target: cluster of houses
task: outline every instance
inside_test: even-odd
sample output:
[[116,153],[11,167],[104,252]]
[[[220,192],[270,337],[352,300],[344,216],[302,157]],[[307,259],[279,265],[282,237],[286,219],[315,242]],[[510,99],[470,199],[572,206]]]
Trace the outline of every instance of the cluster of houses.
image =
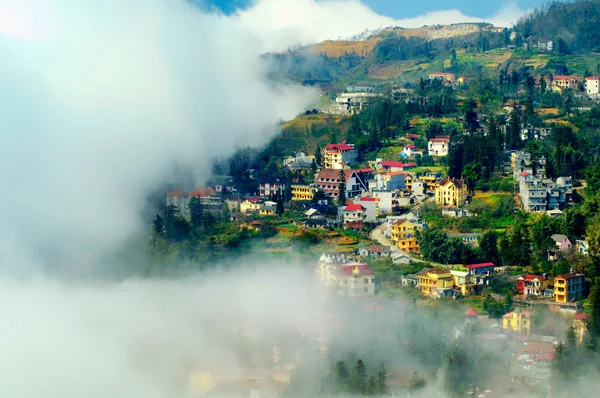
[[483,290],[484,286],[489,285],[489,277],[496,266],[492,263],[471,264],[464,268],[456,269],[424,268],[419,273],[402,276],[401,281],[402,285],[407,286],[414,286],[425,296],[434,298],[449,297],[463,297],[479,293]]
[[517,280],[517,286],[516,291],[518,295],[529,297],[546,298],[554,300],[557,303],[566,303],[573,302],[587,295],[588,289],[586,283],[585,275],[570,272],[572,273],[558,275],[551,281],[544,275],[532,275],[528,274],[520,276]]
[[546,83],[547,89],[557,92],[562,92],[566,90],[570,90],[577,91],[581,90],[585,92],[587,96],[593,99],[597,99],[600,94],[600,85],[599,87],[600,76],[590,76],[583,78],[579,76],[571,75],[556,75],[552,77],[548,76],[541,76],[538,80],[538,85],[541,79],[545,79]]

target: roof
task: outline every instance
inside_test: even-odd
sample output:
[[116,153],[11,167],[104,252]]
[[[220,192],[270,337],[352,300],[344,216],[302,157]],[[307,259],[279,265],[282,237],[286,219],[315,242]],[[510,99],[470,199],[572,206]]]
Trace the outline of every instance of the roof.
[[409,144],[404,147],[406,149],[414,149],[417,147],[413,144]]
[[581,277],[585,275],[582,274],[570,273],[566,274],[557,275],[555,278],[569,279],[577,277]]
[[583,321],[587,321],[590,315],[582,313],[579,313],[574,315],[574,319]]
[[354,171],[357,173],[371,173],[375,171],[374,169],[370,168],[364,168],[362,169],[358,169]]
[[555,353],[553,352],[544,352],[536,357],[537,360],[544,361],[551,361],[554,359]]
[[405,163],[396,161],[384,161],[380,163],[382,167],[400,167],[398,168],[410,167],[410,164]]
[[530,174],[529,172],[525,171],[524,171],[519,174],[521,175],[519,176],[524,177]]
[[465,316],[470,317],[476,317],[478,314],[477,310],[473,308],[470,308],[465,311]]
[[[319,182],[321,178],[322,179],[327,179],[334,180],[333,183],[336,183],[340,176],[340,170],[332,169],[322,169],[320,173],[318,175],[315,182]],[[352,174],[352,170],[344,170],[344,175],[346,179],[346,181],[348,181]]]
[[474,264],[466,266],[467,269],[472,270],[470,269],[475,269],[491,267],[495,267],[495,264],[492,262],[488,262],[486,263]]
[[199,188],[188,194],[189,197],[207,197],[211,196],[211,194],[215,192],[213,189],[211,189],[199,187]]
[[330,144],[326,145],[325,149],[328,150],[334,150],[345,151],[352,150],[355,148],[354,147],[343,142],[344,143],[336,144]]
[[348,276],[352,275],[352,272],[357,268],[361,275],[373,275],[373,271],[368,264],[348,264],[336,266],[336,272],[343,275]]
[[551,237],[552,240],[557,241],[567,241],[568,239],[568,237],[566,235],[562,234],[553,234]]
[[344,225],[345,228],[350,229],[363,229],[363,222],[361,221],[352,221],[354,222],[349,222]]
[[362,211],[366,209],[361,205],[359,204],[350,204],[344,208],[344,211]]
[[555,348],[553,344],[552,343],[530,342],[524,347],[522,351],[523,353],[532,354],[553,353],[555,352]]
[[421,136],[417,134],[414,134],[410,133],[412,134],[407,134],[405,137],[409,139],[417,139],[421,137]]
[[362,202],[377,202],[379,199],[380,198],[365,197],[361,197],[360,200]]
[[177,189],[173,191],[167,193],[167,197],[184,197],[184,196],[183,192],[179,189]]
[[503,316],[503,318],[512,318],[512,317],[514,313],[518,313],[520,312],[524,317],[528,318],[531,316],[529,312],[517,310],[508,313]]
[[600,80],[600,76],[588,76],[590,77],[586,77],[586,80]]
[[450,137],[448,136],[437,136],[434,138],[432,138],[428,141],[431,142],[440,142],[447,143],[450,141]]
[[529,281],[537,279],[540,281],[544,281],[547,279],[543,276],[535,275],[528,274],[526,274],[519,277],[523,279]]
[[377,245],[372,245],[367,247],[367,249],[370,251],[368,252],[381,253],[385,253],[389,251],[389,246]]
[[464,179],[459,179],[451,178],[453,179],[445,178],[438,181],[437,185],[441,186],[445,185],[450,182],[454,184],[457,188],[461,188],[466,185]]

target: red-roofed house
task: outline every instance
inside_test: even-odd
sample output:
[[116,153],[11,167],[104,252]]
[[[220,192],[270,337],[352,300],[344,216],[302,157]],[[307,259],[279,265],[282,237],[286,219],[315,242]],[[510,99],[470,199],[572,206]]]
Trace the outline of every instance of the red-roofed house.
[[450,136],[437,136],[429,140],[428,145],[428,149],[429,155],[434,156],[447,156],[449,152],[450,144]]
[[377,164],[377,168],[380,170],[384,170],[392,172],[402,172],[406,170],[409,170],[416,167],[416,163],[412,162],[407,163],[396,161],[383,161]]
[[346,163],[348,165],[352,165],[357,162],[358,157],[358,153],[354,146],[343,142],[339,144],[330,144],[326,145],[323,152],[324,158],[324,168],[333,169],[338,164],[342,162]]
[[403,152],[406,157],[411,157],[418,153],[422,155],[422,151],[416,149],[418,148],[413,144],[408,144],[403,148]]
[[344,224],[355,222],[361,222],[365,221],[366,217],[366,209],[360,204],[352,204],[345,207],[343,213],[344,220]]
[[[333,198],[337,198],[339,195],[339,187],[341,180],[341,170],[329,169],[325,168],[316,176],[314,187],[322,190]],[[351,170],[344,170],[343,175],[345,179],[346,198],[353,198],[357,196],[368,189],[357,173]]]
[[486,274],[493,271],[496,265],[492,262],[489,262],[485,263],[474,264],[466,266],[466,268],[473,274]]
[[326,286],[337,289],[341,295],[353,297],[371,297],[375,295],[374,273],[369,265],[357,262],[349,258],[323,254],[315,267],[315,274],[321,283]]
[[570,89],[577,90],[579,84],[582,80],[582,78],[577,76],[569,76],[557,75],[553,77],[553,89],[559,91],[565,90],[566,89]]
[[526,295],[539,296],[543,295],[544,291],[547,287],[547,282],[546,277],[542,276],[526,274],[521,276],[517,280],[517,294]]

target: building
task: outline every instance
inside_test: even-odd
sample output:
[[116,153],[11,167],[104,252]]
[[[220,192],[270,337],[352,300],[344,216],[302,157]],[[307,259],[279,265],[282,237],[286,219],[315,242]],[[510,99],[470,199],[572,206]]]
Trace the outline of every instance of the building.
[[481,239],[482,235],[481,233],[447,233],[448,238],[456,238],[461,239],[462,242],[466,244],[477,245],[480,239]]
[[291,185],[292,197],[292,201],[312,201],[314,197],[314,193],[315,189],[308,185]]
[[197,371],[191,371],[189,375],[189,384],[191,392],[195,394],[200,394],[208,396],[218,396],[258,398],[280,397],[284,390],[289,387],[291,372],[277,366],[273,369],[234,369],[227,371],[219,372]]
[[474,308],[470,308],[465,311],[465,324],[475,324],[477,323],[478,311]]
[[494,271],[495,265],[495,264],[491,262],[474,264],[466,266],[466,268],[473,274],[488,274]]
[[410,264],[411,260],[409,255],[396,251],[392,251],[390,255],[391,259],[394,264]]
[[374,162],[377,169],[390,172],[403,172],[417,167],[416,163],[412,162],[404,163],[406,162],[392,161],[384,161],[379,159]]
[[343,296],[356,297],[370,297],[374,296],[375,292],[374,273],[368,264],[360,263],[348,257],[322,254],[314,270],[317,278],[323,285],[331,288],[339,294]]
[[522,310],[518,308],[512,312],[508,313],[503,316],[503,323],[502,327],[506,330],[511,330],[518,333],[528,336],[530,336],[531,332],[531,314]]
[[330,112],[334,114],[346,115],[347,114],[355,114],[359,113],[369,105],[369,101],[378,96],[380,94],[369,92],[353,92],[349,93],[339,93],[330,106]]
[[397,196],[396,192],[389,191],[385,191],[373,190],[372,193],[373,198],[377,198],[378,200],[377,205],[378,203],[378,211],[377,215],[382,214],[390,214],[397,210],[398,206]]
[[353,145],[343,142],[339,144],[330,144],[326,145],[323,151],[324,168],[329,169],[333,169],[335,165],[343,162],[344,163],[350,166],[355,164],[358,158],[358,154],[357,150]]
[[227,207],[221,196],[216,196],[216,192],[214,189],[206,188],[198,188],[186,195],[179,189],[167,193],[167,197],[166,200],[167,206],[173,206],[178,210],[180,215],[187,220],[191,220],[191,206],[199,206],[202,211],[206,212],[210,212],[214,214],[222,212]]
[[353,198],[359,195],[364,191],[369,190],[364,183],[358,176],[356,172],[351,170],[337,170],[325,168],[317,175],[314,186],[316,189],[320,189],[333,198],[337,198],[339,195],[340,184],[342,175],[345,180],[345,193],[346,198]]
[[429,79],[430,81],[439,80],[443,81],[454,82],[456,78],[454,74],[449,72],[434,72],[429,75]]
[[553,89],[556,88],[561,91],[566,89],[570,89],[577,90],[579,86],[579,84],[582,80],[582,78],[577,76],[572,76],[556,75],[553,79],[553,84],[552,82]]
[[559,177],[555,182],[549,179],[542,179],[534,175],[529,171],[524,171],[519,174],[519,196],[524,210],[530,212],[545,212],[549,210],[561,210],[572,204],[573,196],[573,187],[571,177]]
[[560,234],[554,234],[550,237],[555,243],[555,250],[548,250],[548,260],[553,261],[563,257],[570,253],[572,249],[572,245],[570,241],[566,235]]
[[540,140],[545,138],[549,136],[552,132],[552,128],[540,127],[525,127],[521,129],[521,141],[536,140]]
[[406,157],[411,157],[418,153],[422,155],[422,151],[417,150],[417,147],[413,144],[408,144],[403,148],[403,152]]
[[358,200],[358,204],[362,206],[365,210],[365,217],[364,221],[373,223],[376,222],[379,215],[379,199],[375,197],[362,197]]
[[285,188],[285,183],[277,179],[270,181],[264,181],[260,183],[259,188],[259,197],[269,197],[273,195],[281,195]]
[[476,288],[475,278],[471,272],[469,271],[451,270],[450,272],[453,278],[454,290],[455,295],[459,294],[465,297],[470,295],[474,293]]
[[589,255],[589,243],[585,240],[576,240],[576,246],[575,251],[580,254],[583,255]]
[[304,226],[310,228],[323,228],[328,225],[328,221],[326,217],[321,213],[317,209],[312,208],[304,213],[306,218],[304,222]]
[[456,218],[471,217],[475,216],[477,215],[473,213],[467,209],[463,208],[459,208],[455,206],[443,206],[442,209],[442,217]]
[[343,214],[344,224],[352,223],[357,222],[364,222],[366,218],[366,209],[362,205],[358,204],[352,204],[344,207]]
[[402,275],[401,278],[401,282],[402,286],[413,286],[418,287],[419,275],[417,274],[409,274],[407,275]]
[[554,296],[557,303],[563,303],[575,301],[584,296],[586,290],[585,275],[570,273],[568,274],[559,275],[554,278]]
[[277,202],[267,201],[262,204],[261,205],[258,210],[259,215],[264,216],[272,216],[276,215],[277,207]]
[[399,171],[395,172],[383,172],[377,173],[374,177],[368,184],[369,190],[386,191],[393,191],[405,188],[405,173]]
[[419,248],[418,243],[416,239],[416,232],[420,227],[416,224],[407,220],[399,220],[393,224],[392,228],[391,239],[392,244],[397,247],[403,251],[410,252],[418,252]]
[[453,291],[454,283],[450,270],[446,269],[425,269],[418,273],[419,277],[418,288],[421,293],[427,296],[439,298],[440,297],[452,295]]
[[465,180],[452,178],[452,179],[445,178],[437,181],[435,188],[435,195],[437,206],[463,206],[467,199],[468,192]]
[[589,97],[593,98],[597,98],[600,94],[600,76],[589,76],[591,77],[586,77],[585,84],[586,93]]
[[294,156],[290,156],[283,161],[283,166],[287,169],[293,171],[301,170],[302,171],[310,170],[312,167],[315,159],[314,156],[308,156],[302,152],[297,152]]
[[587,326],[589,321],[589,315],[587,314],[579,313],[574,315],[573,326],[579,344],[582,344],[586,335],[588,330]]
[[538,42],[531,46],[536,48],[540,51],[546,52],[550,52],[553,51],[553,41],[551,40],[538,40]]
[[429,155],[434,156],[447,156],[449,152],[450,144],[450,136],[437,136],[429,140],[428,145],[428,151]]
[[257,198],[247,198],[240,203],[240,212],[245,214],[247,213],[254,212],[258,212],[260,208],[264,203],[263,199]]
[[359,249],[359,255],[363,257],[386,257],[390,255],[391,251],[390,246],[376,245],[372,245]]
[[517,294],[523,295],[538,296],[543,296],[544,292],[547,287],[547,282],[546,277],[542,276],[526,274],[521,276],[517,280]]

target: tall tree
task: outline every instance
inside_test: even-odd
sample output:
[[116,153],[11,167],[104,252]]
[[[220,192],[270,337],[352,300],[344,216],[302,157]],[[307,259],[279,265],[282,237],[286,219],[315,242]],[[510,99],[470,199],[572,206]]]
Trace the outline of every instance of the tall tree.
[[339,173],[339,177],[338,177],[340,181],[339,185],[338,204],[340,206],[345,206],[346,198],[346,174],[344,169],[340,169]]
[[520,118],[516,109],[513,109],[510,115],[509,122],[507,127],[506,142],[506,149],[510,150],[519,149],[522,147],[522,142],[520,134],[521,132]]
[[497,233],[493,231],[489,231],[484,233],[479,243],[479,256],[481,261],[488,262],[493,262],[497,264],[499,263],[498,238]]
[[388,394],[388,390],[386,382],[387,378],[387,371],[384,364],[383,362],[378,369],[377,380],[377,386],[376,391],[378,396],[383,396]]
[[353,374],[350,383],[353,392],[359,394],[364,394],[367,384],[367,376],[366,367],[363,361],[360,358],[355,365]]
[[154,233],[158,235],[162,235],[164,232],[164,221],[162,217],[158,214],[157,214],[155,219],[153,223],[153,229]]

